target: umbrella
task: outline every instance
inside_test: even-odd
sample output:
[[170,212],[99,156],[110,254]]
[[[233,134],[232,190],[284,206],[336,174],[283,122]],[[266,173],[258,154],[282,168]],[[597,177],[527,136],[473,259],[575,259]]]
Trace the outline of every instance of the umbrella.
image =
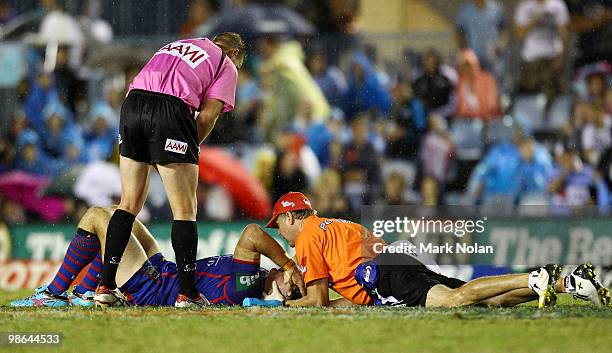
[[52,179],[50,183],[42,190],[42,196],[57,196],[61,197],[68,196],[73,196],[73,191],[74,185],[79,177],[83,171],[84,167],[82,166],[73,167],[66,172]]
[[42,219],[52,222],[58,221],[64,216],[64,205],[62,200],[58,198],[45,196],[41,197],[39,193],[48,183],[48,178],[36,176],[19,171],[14,171],[0,176],[0,192],[7,198],[21,205],[26,209],[35,212],[40,215]]
[[51,180],[42,190],[42,196],[75,197],[84,201],[89,205],[107,207],[111,206],[114,198],[119,198],[121,193],[121,185],[119,167],[114,164],[101,161],[97,161],[82,165],[75,166]]
[[114,164],[102,161],[98,161],[87,164],[82,170],[76,179],[73,189],[74,195],[91,205],[106,207],[111,206],[114,198],[119,198],[121,194],[121,180],[119,167]]
[[202,147],[199,163],[199,176],[202,181],[211,184],[218,184],[223,186],[228,192],[242,211],[249,217],[256,219],[264,219],[268,217],[271,212],[271,204],[269,195],[261,183],[236,159],[221,149],[212,147]]
[[3,27],[0,27],[0,39],[3,41],[11,41],[20,40],[29,33],[37,32],[44,17],[44,12],[34,12],[32,13],[28,13],[18,16]]
[[314,34],[316,30],[314,26],[307,20],[293,10],[285,6],[279,5],[272,6],[254,5],[245,5],[222,14],[218,17],[205,35],[210,36],[225,32],[236,32],[247,38],[252,38],[267,34],[275,34],[299,36],[305,36]]
[[84,35],[77,21],[70,15],[60,12],[50,12],[44,18],[39,29],[39,38],[44,43],[56,43],[60,45],[81,45],[84,40]]
[[114,45],[106,46],[102,49],[97,51],[86,61],[84,65],[90,68],[98,68],[113,72],[123,72],[127,69],[134,68],[140,68],[144,66],[150,58],[153,53],[151,50],[135,47],[131,45],[121,44]]

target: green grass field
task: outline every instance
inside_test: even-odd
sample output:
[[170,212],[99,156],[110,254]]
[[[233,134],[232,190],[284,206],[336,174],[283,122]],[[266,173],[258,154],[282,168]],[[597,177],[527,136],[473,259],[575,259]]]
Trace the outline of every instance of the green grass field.
[[308,309],[273,308],[209,308],[205,310],[177,310],[169,308],[84,309],[78,308],[56,309],[16,309],[7,307],[8,301],[32,293],[24,291],[11,293],[0,293],[0,332],[30,331],[63,332],[64,343],[61,349],[45,347],[0,347],[0,351],[21,352],[48,352],[52,351],[117,353],[124,352],[254,352],[306,352],[310,353],[323,352],[528,352],[612,352],[612,308],[598,309],[574,300],[567,296],[561,296],[559,305],[553,309],[539,310],[531,304],[511,309],[468,308],[443,310],[402,308]]

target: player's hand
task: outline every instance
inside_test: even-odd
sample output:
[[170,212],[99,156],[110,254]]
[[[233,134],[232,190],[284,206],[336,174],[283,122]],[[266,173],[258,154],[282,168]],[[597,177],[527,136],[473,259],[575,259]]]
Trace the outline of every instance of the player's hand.
[[298,287],[302,296],[306,295],[306,290],[303,278],[295,262],[292,267],[288,269],[283,272],[285,284],[290,285],[292,284]]

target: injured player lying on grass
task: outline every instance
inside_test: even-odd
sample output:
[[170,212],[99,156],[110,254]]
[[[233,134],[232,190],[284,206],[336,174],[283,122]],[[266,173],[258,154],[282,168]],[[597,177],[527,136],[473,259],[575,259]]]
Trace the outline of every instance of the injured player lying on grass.
[[[257,225],[251,224],[244,229],[232,255],[217,256],[196,260],[196,287],[206,297],[210,304],[227,305],[240,305],[246,297],[270,299],[298,298],[304,289],[301,275],[294,262],[288,258],[280,245]],[[107,226],[113,210],[92,206],[79,222],[78,230],[70,244],[61,267],[52,282],[37,289],[33,295],[27,298],[11,302],[11,306],[21,307],[42,306],[50,307],[79,306],[94,306],[94,292],[100,278],[102,260],[100,250],[105,244]],[[132,234],[117,273],[118,291],[106,302],[95,302],[100,306],[124,306],[128,305],[149,306],[174,306],[179,289],[175,263],[166,260],[161,253],[158,243],[143,224],[137,221],[133,225]],[[260,255],[266,256],[282,268],[282,272],[276,269],[268,271],[260,267]],[[68,290],[76,276],[91,262],[83,281],[70,292]]]
[[[307,289],[306,295],[299,299],[285,301],[288,306],[368,305],[372,304],[435,307],[453,307],[471,305],[502,306],[507,307],[538,299],[540,308],[556,305],[556,293],[569,293],[580,299],[589,300],[597,306],[607,306],[610,302],[609,292],[596,278],[592,264],[581,264],[569,276],[561,277],[561,267],[557,265],[548,265],[530,273],[483,277],[467,282],[447,277],[424,263],[420,254],[380,252],[385,244],[384,240],[373,236],[367,228],[359,224],[343,220],[327,218],[318,216],[307,197],[298,192],[291,192],[282,196],[275,204],[272,217],[266,226],[270,228],[278,228],[280,234],[296,251],[295,258],[301,269]],[[344,298],[330,300],[328,288],[332,289]]]

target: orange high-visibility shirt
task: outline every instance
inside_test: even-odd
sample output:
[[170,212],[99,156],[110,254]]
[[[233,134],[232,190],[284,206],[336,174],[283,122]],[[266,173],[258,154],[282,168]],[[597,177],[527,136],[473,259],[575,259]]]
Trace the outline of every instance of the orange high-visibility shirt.
[[368,230],[359,224],[343,220],[312,216],[305,219],[303,229],[297,237],[295,242],[296,256],[304,276],[304,281],[306,285],[316,280],[328,278],[330,287],[339,294],[353,303],[362,305],[371,304],[372,299],[357,282],[354,277],[355,268],[362,262],[371,260],[374,256],[372,249],[374,243],[384,242],[380,239],[372,236]]

